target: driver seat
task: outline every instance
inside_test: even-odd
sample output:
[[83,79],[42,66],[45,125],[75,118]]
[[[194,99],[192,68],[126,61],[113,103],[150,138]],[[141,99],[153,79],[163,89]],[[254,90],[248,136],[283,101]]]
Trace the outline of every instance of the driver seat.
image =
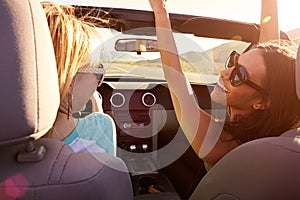
[[130,177],[123,161],[106,153],[74,153],[69,146],[60,141],[44,138],[40,139],[51,127],[55,120],[59,104],[59,93],[55,59],[52,43],[45,15],[42,7],[37,0],[0,0],[0,45],[0,67],[2,71],[0,75],[1,109],[0,132],[0,200],[21,199],[35,200],[60,199],[116,199],[133,199],[133,195]]
[[[244,144],[236,148],[226,155],[213,167],[208,172],[200,182],[189,200],[219,200],[223,199],[230,200],[236,200],[240,199],[244,200],[289,199],[300,199],[299,184],[300,186],[300,176],[299,172],[300,166],[300,128],[295,128],[284,133],[278,137],[273,137],[257,139]],[[299,44],[297,55],[296,80],[298,97],[300,100],[300,46]]]

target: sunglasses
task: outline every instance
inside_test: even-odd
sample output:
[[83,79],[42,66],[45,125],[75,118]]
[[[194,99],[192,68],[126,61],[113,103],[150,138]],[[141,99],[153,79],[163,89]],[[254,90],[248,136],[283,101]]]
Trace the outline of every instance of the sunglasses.
[[266,91],[260,86],[253,82],[254,81],[249,80],[249,76],[247,71],[245,67],[239,64],[238,63],[238,59],[240,55],[240,54],[235,51],[233,51],[227,59],[226,63],[225,64],[225,69],[231,68],[235,67],[234,68],[232,71],[229,79],[232,86],[236,87],[243,84],[246,84],[254,89],[260,93],[264,95],[266,94]]
[[102,64],[101,63],[98,67],[92,68],[81,68],[76,72],[80,74],[80,73],[83,74],[95,74],[98,82],[97,86],[100,86],[101,84],[102,79],[104,74],[105,74],[105,70]]

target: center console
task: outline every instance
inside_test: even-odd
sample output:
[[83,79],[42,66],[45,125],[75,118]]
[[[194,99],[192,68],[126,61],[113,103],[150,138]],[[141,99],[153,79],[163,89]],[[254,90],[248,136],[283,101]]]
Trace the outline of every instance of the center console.
[[122,112],[118,111],[113,113],[117,127],[118,147],[117,156],[123,159],[126,164],[131,175],[134,192],[136,199],[180,199],[174,188],[166,175],[165,175],[159,171],[158,160],[158,134],[162,128],[165,120],[164,112],[158,109],[153,109],[150,111],[138,111]]
[[[160,123],[155,116],[161,111],[152,110],[149,117],[149,112],[139,111],[131,111],[130,114],[126,113],[121,112],[115,113],[114,117],[116,121],[117,125],[117,134],[118,140],[117,144],[119,148],[118,147],[117,155],[124,160],[128,167],[129,171],[133,174],[142,174],[156,172],[157,167],[155,165],[155,161],[157,160],[157,156],[158,134]],[[131,116],[128,118],[128,114]]]
[[131,175],[134,192],[136,199],[164,199],[163,195],[167,199],[176,199],[168,197],[175,196],[179,198],[167,176],[161,172],[160,160],[159,146],[161,130],[167,125],[166,121],[170,119],[177,122],[175,116],[169,117],[167,113],[169,111],[174,113],[170,99],[168,89],[162,84],[157,84],[131,81],[125,82],[119,80],[116,82],[110,82],[101,85],[101,89],[103,97],[103,109],[115,120],[117,135],[117,156],[121,158],[126,164]]

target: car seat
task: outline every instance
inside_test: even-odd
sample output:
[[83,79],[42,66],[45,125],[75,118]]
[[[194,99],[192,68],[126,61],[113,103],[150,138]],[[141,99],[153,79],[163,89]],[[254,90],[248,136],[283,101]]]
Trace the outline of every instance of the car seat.
[[133,199],[133,195],[130,177],[123,161],[106,153],[75,153],[63,142],[51,139],[41,138],[53,125],[59,105],[59,94],[55,58],[51,39],[45,15],[42,7],[37,0],[0,0],[0,83],[1,101],[0,108],[1,112],[0,129],[0,200],[13,199],[40,199],[44,200],[51,199],[109,199]]
[[[206,175],[200,182],[189,200],[205,200],[210,199],[219,200],[223,199],[230,200],[251,200],[300,199],[299,184],[300,186],[300,176],[299,172],[300,166],[300,127],[286,132],[278,137],[273,137],[258,139],[244,144],[233,150],[221,159],[215,166],[210,169]],[[296,73],[297,93],[300,100],[300,44],[298,49]]]

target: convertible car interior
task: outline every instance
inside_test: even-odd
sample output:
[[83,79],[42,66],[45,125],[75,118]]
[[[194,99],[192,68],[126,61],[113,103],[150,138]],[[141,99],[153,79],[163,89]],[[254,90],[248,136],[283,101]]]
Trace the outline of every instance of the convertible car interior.
[[[270,151],[265,150],[266,156],[259,153],[259,148],[271,148],[258,145],[268,143],[264,141],[257,141],[251,151],[251,155],[243,155],[242,150],[236,152],[242,156],[236,156],[234,161],[224,161],[228,166],[212,170],[211,175],[206,175],[207,171],[203,162],[195,153],[189,145],[176,119],[167,85],[163,78],[157,80],[152,78],[145,79],[129,73],[123,76],[117,75],[106,76],[104,82],[97,90],[102,94],[104,111],[112,116],[117,126],[117,132],[118,156],[124,160],[131,174],[133,187],[136,198],[153,198],[153,192],[177,193],[181,199],[213,199],[219,195],[234,198],[246,197],[250,198],[249,191],[240,190],[248,184],[252,186],[253,197],[269,195],[268,189],[263,193],[255,193],[263,190],[258,188],[260,184],[254,187],[259,181],[253,173],[264,174],[269,183],[273,183],[271,177],[278,173],[268,170],[269,165],[278,165],[280,158],[275,158],[275,162],[268,160]],[[196,37],[228,41],[227,45],[221,45],[206,54],[212,53],[215,64],[224,63],[226,58],[216,58],[218,53],[227,56],[233,48],[245,52],[257,43],[260,28],[258,24],[245,23],[234,21],[196,16],[175,14],[170,13],[170,17],[174,33],[191,34]],[[132,51],[141,56],[151,48],[136,48],[140,42],[140,37],[155,36],[153,12],[149,11],[133,10],[117,8],[103,8],[78,6],[78,13],[83,14],[89,12],[102,13],[110,19],[110,28],[127,35],[128,39],[127,45],[118,41],[127,39],[116,39],[115,46],[116,51]],[[192,76],[191,84],[199,104],[202,108],[211,113],[215,110],[223,110],[221,106],[212,104],[209,95],[214,83],[207,80],[203,82],[195,81]],[[241,169],[235,164],[243,156],[251,163],[246,162]],[[258,165],[266,162],[270,164],[266,167],[253,171],[254,163]],[[108,69],[108,73],[118,63],[118,59],[111,59]],[[198,65],[192,58],[181,55],[185,61]],[[294,130],[295,135],[290,138],[280,138],[275,140],[293,140],[298,133]],[[239,173],[235,178],[241,180],[229,180],[234,173]],[[290,39],[286,33],[281,32],[281,38]],[[150,63],[139,63],[142,70],[151,70],[142,67]],[[227,183],[232,181],[236,181],[234,187]],[[279,143],[279,153],[284,149]],[[282,186],[283,182],[277,185],[278,190]],[[295,166],[299,166],[299,161],[295,161]],[[298,153],[300,147],[295,146]],[[226,185],[232,189],[227,191]],[[246,171],[247,176],[241,176]],[[262,157],[257,158],[258,153]],[[283,168],[275,168],[281,171]],[[134,45],[130,44],[135,40]],[[274,192],[274,196],[279,195]],[[240,191],[235,193],[232,191]]]
[[[0,199],[129,199],[133,195],[135,200],[158,199],[285,199],[289,197],[300,198],[297,187],[300,183],[298,172],[300,168],[300,151],[299,130],[295,129],[279,137],[260,139],[242,145],[228,154],[212,168],[208,170],[204,163],[192,149],[177,121],[171,99],[169,90],[161,69],[161,62],[156,44],[153,12],[149,11],[120,8],[85,6],[75,5],[78,17],[88,14],[97,17],[107,18],[108,23],[96,23],[100,32],[110,37],[104,39],[103,63],[107,70],[103,83],[97,90],[101,95],[103,110],[114,119],[117,130],[117,159],[106,154],[100,159],[95,159],[94,154],[75,154],[63,142],[46,139],[38,139],[52,126],[59,103],[58,88],[55,87],[56,76],[53,51],[41,8],[35,0],[27,0],[21,3],[17,0],[5,0],[0,3],[0,21],[1,31],[0,44],[1,68],[5,69],[1,75],[0,91],[3,97],[1,107],[5,117],[1,118],[0,151]],[[218,72],[232,50],[246,51],[257,44],[260,28],[259,24],[191,15],[169,13],[181,60],[184,66],[199,106],[209,113],[217,116],[224,114],[224,107],[211,102],[210,94],[218,78]],[[81,112],[73,114],[77,117],[83,117],[94,110],[90,101]],[[281,38],[290,39],[286,33],[281,32]],[[106,163],[113,163],[116,168],[107,167]],[[87,173],[83,173],[82,168],[88,168]]]

